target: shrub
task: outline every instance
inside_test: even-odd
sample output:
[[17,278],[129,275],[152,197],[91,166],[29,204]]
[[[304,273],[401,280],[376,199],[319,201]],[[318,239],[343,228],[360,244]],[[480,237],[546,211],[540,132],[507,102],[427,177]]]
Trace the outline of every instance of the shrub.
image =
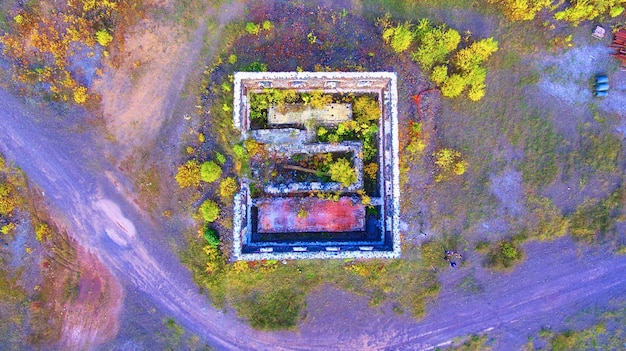
[[260,143],[253,138],[249,138],[244,141],[244,146],[247,151],[247,154],[251,157],[252,157],[258,153],[263,150],[263,144]]
[[262,26],[263,30],[268,31],[272,30],[274,27],[273,23],[271,21],[267,20],[265,20],[264,22],[263,20]]
[[219,193],[221,198],[224,199],[232,199],[232,198],[239,188],[235,179],[231,177],[227,177],[220,182],[219,189]]
[[0,215],[5,216],[9,215],[17,205],[17,203],[13,189],[9,185],[5,184],[0,184]]
[[494,245],[488,254],[487,265],[492,268],[497,269],[506,269],[512,267],[514,264],[523,259],[524,255],[522,250],[517,246],[519,244],[514,240],[503,240]]
[[208,199],[204,201],[201,205],[199,209],[199,212],[204,220],[209,223],[214,222],[219,216],[219,208],[216,202],[213,201]]
[[5,235],[7,235],[11,233],[15,230],[16,226],[15,223],[12,222],[5,225],[4,225],[0,228],[0,232]]
[[215,152],[215,158],[218,163],[222,165],[225,164],[226,160],[226,157],[222,154],[218,152]]
[[410,46],[413,40],[413,34],[411,30],[412,25],[408,22],[403,23],[405,24],[400,24],[395,27],[386,28],[383,32],[383,38],[392,48],[396,53],[400,53],[407,50]]
[[201,170],[200,172],[202,180],[210,183],[215,181],[221,177],[222,171],[221,167],[216,163],[212,161],[207,161],[209,162],[204,162],[201,166]]
[[341,183],[343,186],[347,187],[356,182],[357,180],[357,176],[356,172],[349,161],[345,158],[341,158],[336,161],[330,165],[329,172],[330,176],[333,181]]
[[87,91],[87,87],[79,86],[74,90],[73,95],[74,100],[77,104],[81,104],[85,103],[88,97]]
[[376,163],[368,163],[364,168],[364,172],[366,176],[373,180],[376,180],[377,176],[378,168],[378,164]]
[[106,47],[110,44],[113,39],[113,37],[111,34],[110,35],[106,29],[102,29],[96,32],[96,40],[101,46]]
[[435,157],[435,163],[437,167],[437,174],[434,181],[439,182],[448,179],[454,175],[460,175],[464,174],[468,165],[466,161],[462,159],[460,152],[450,149],[445,148],[437,151],[432,155]]
[[257,35],[260,31],[260,25],[256,24],[252,22],[247,22],[245,28],[248,33],[252,35]]
[[195,186],[199,186],[201,178],[200,166],[198,162],[194,160],[190,160],[184,164],[179,167],[175,178],[181,188],[183,188]]
[[380,107],[377,101],[368,96],[369,95],[358,96],[355,100],[352,107],[355,120],[360,124],[378,121],[381,114]]
[[528,197],[529,210],[535,218],[536,222],[532,228],[528,232],[530,238],[542,241],[551,240],[565,235],[567,231],[569,223],[569,220],[563,216],[560,209],[554,205],[550,198],[532,195]]
[[[237,61],[238,59],[236,55],[234,54],[230,54],[228,58],[228,63],[232,65],[234,65]],[[225,83],[227,83],[226,81]]]
[[35,232],[36,240],[40,242],[44,241],[45,240],[49,237],[52,232],[48,224],[44,223],[40,223],[37,227]]

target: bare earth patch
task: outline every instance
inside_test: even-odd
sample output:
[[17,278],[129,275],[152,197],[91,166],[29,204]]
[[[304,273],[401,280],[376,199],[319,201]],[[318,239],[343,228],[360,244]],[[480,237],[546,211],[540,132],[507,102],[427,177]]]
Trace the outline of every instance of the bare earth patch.
[[79,247],[77,257],[80,274],[75,299],[57,307],[62,311],[62,333],[58,346],[70,350],[77,350],[92,349],[115,338],[119,329],[119,319],[123,298],[123,292],[121,286],[96,256]]

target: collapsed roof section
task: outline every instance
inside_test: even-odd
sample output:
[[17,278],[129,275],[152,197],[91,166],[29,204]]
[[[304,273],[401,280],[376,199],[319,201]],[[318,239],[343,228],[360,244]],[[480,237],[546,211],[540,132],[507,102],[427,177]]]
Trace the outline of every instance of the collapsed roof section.
[[[236,72],[234,78],[234,125],[241,133],[242,141],[252,138],[263,145],[263,157],[250,165],[251,172],[240,178],[240,191],[235,195],[233,232],[234,233],[234,260],[338,258],[392,258],[400,256],[399,211],[398,120],[397,111],[397,74],[390,72]],[[363,142],[353,139],[328,142],[318,139],[320,125],[331,130],[353,119],[353,107],[351,103],[357,97],[366,95],[378,103],[381,114],[371,122],[376,135],[373,143],[376,149],[368,159],[369,177],[364,181]],[[270,105],[264,113],[266,119],[262,127],[255,126],[251,118],[251,94],[266,94],[277,90],[289,91],[294,95],[324,94],[333,100],[316,107],[301,101],[282,106]],[[307,165],[306,160],[327,159],[326,163],[338,160],[346,163],[345,172],[355,174],[350,184],[343,184],[330,175],[328,168],[313,170],[293,163],[297,156],[299,164]]]

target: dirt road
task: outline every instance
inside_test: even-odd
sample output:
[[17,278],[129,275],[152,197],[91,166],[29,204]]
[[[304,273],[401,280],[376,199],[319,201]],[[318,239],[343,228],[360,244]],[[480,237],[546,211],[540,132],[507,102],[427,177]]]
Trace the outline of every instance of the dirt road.
[[[112,180],[124,177],[110,166],[101,153],[97,137],[88,132],[78,133],[71,129],[58,128],[59,117],[46,112],[30,110],[4,90],[0,90],[0,150],[23,169],[31,180],[41,187],[53,210],[65,214],[71,234],[104,262],[122,282],[126,289],[136,289],[191,331],[220,348],[236,350],[280,350],[427,349],[448,342],[455,337],[487,330],[499,340],[502,346],[521,345],[531,332],[535,332],[543,325],[557,326],[567,317],[586,307],[606,304],[610,299],[626,297],[626,257],[590,252],[579,255],[573,245],[565,239],[551,244],[529,244],[527,250],[528,260],[512,274],[478,274],[477,278],[484,286],[484,292],[477,294],[460,294],[452,284],[444,287],[441,298],[430,309],[426,318],[419,322],[391,314],[381,315],[367,309],[365,302],[350,295],[326,308],[317,309],[313,300],[310,315],[297,332],[262,333],[252,330],[231,315],[226,315],[212,308],[203,296],[199,295],[188,273],[167,247],[152,245],[145,233],[160,230],[141,213]],[[453,282],[465,273],[462,269],[451,271],[445,281]],[[344,322],[345,315],[352,317],[350,321]]]

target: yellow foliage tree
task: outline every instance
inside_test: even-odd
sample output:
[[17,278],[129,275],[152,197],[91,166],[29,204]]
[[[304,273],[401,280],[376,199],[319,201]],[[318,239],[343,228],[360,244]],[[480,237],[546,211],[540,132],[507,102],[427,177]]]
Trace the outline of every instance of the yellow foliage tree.
[[200,185],[201,175],[201,168],[199,163],[194,160],[190,160],[184,164],[179,167],[175,178],[181,188],[191,187],[195,187]]

